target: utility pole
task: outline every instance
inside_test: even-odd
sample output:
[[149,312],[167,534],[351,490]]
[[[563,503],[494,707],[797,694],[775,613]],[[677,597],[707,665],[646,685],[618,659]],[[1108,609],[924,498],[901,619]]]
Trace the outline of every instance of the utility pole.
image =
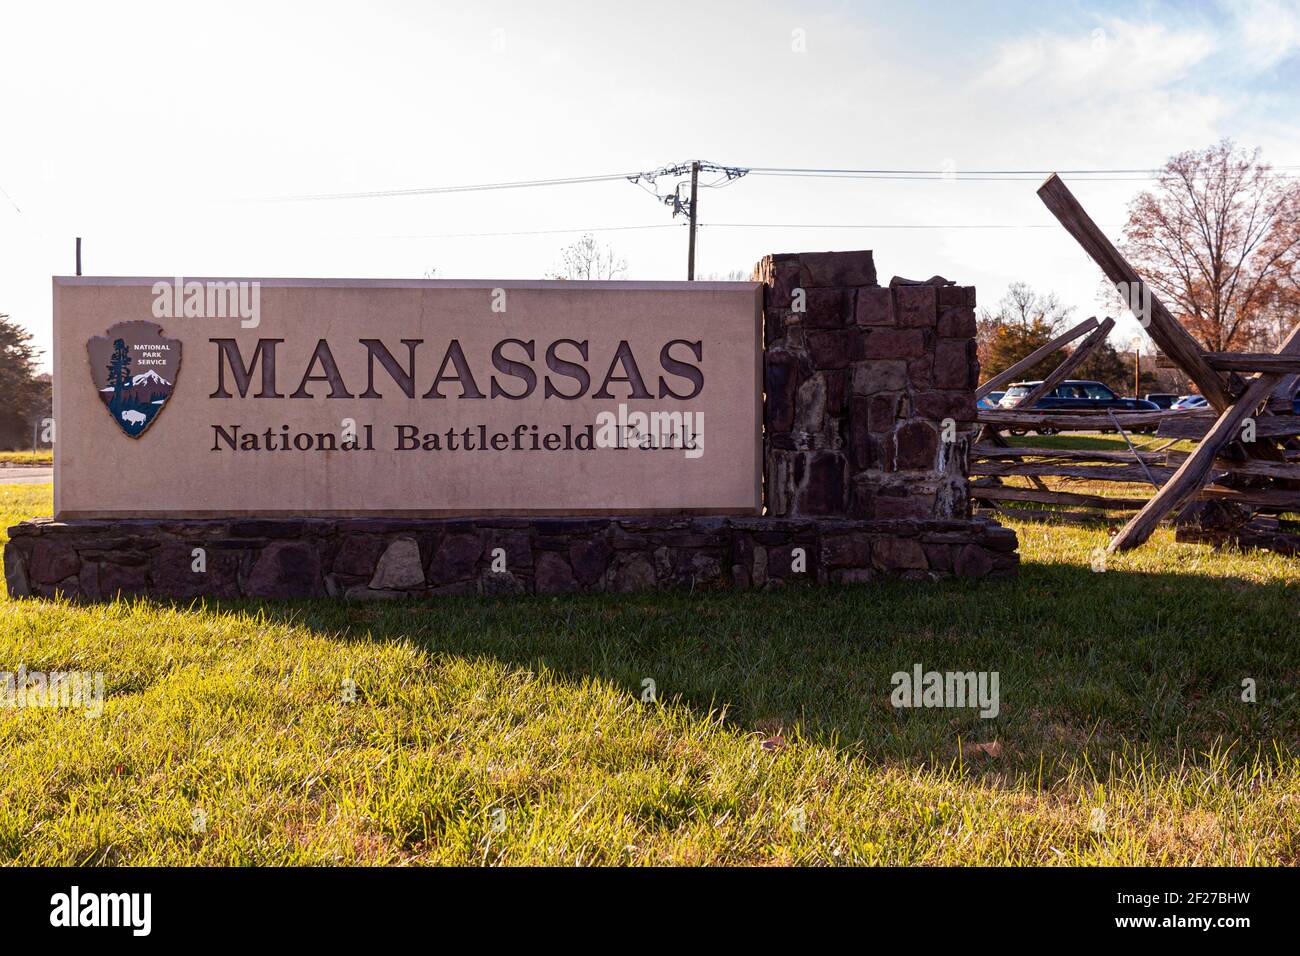
[[1131,342],[1134,352],[1135,371],[1134,382],[1134,398],[1140,398],[1141,347],[1143,339],[1139,336],[1135,336]]
[[688,269],[687,281],[693,281],[695,277],[695,258],[697,211],[697,198],[698,176],[700,169],[700,161],[692,161],[691,168],[691,180],[689,214]]
[[[704,183],[705,188],[716,187],[743,177],[750,171],[742,167],[730,167],[707,161],[694,160],[662,167],[658,169],[634,174],[627,177],[630,182],[641,187],[653,195],[655,199],[671,208],[673,218],[683,215],[688,219],[689,229],[687,275],[688,282],[695,280],[695,251],[698,217],[697,208],[700,171],[723,173],[723,179]],[[679,181],[670,193],[660,194],[656,186],[657,178],[670,176],[677,180],[690,172],[690,200],[683,201],[682,194],[684,183]]]
[[81,237],[76,237],[76,276],[82,276],[82,241]]

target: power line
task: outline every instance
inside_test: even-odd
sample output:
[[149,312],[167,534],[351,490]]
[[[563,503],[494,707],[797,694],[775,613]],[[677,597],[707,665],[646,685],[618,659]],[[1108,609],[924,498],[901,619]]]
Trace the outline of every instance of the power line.
[[21,210],[16,202],[10,194],[0,185],[0,195],[3,195],[5,199],[7,199],[14,209],[21,214]]
[[665,223],[612,226],[596,226],[590,227],[513,231],[436,234],[415,234],[379,236],[385,239],[406,239],[411,240],[525,236],[642,230],[661,229],[686,229],[686,223]]
[[[893,223],[750,223],[720,222],[698,224],[699,229],[726,228],[784,228],[914,230],[981,230],[1060,229],[1052,224],[919,224]],[[678,222],[671,223],[583,227],[534,230],[436,234],[408,234],[379,236],[384,239],[423,240],[472,238],[489,238],[665,229],[687,229],[689,224]],[[1104,228],[1121,228],[1123,224],[1103,224]]]
[[[1010,175],[978,175],[956,172],[904,174],[828,172],[765,172],[751,169],[750,175],[777,178],[812,178],[850,180],[870,180],[900,182],[920,181],[975,182],[1030,182],[1041,183],[1043,177],[1035,175],[1016,176]],[[1082,178],[1082,182],[1153,182],[1159,179],[1159,175],[1143,176],[1111,176],[1095,175]],[[1299,178],[1293,175],[1279,174],[1267,178],[1274,180],[1293,180]],[[1064,175],[1082,175],[1076,172]]]
[[338,193],[307,194],[294,196],[264,197],[259,201],[268,202],[286,202],[376,198],[442,194],[592,183],[625,179],[639,174],[614,173],[589,176],[579,176],[532,180],[448,186],[419,187]]
[[[705,188],[722,188],[747,175],[777,177],[915,181],[1013,182],[1034,181],[1051,174],[1088,177],[1088,181],[1142,182],[1158,179],[1163,170],[1134,168],[1052,169],[899,169],[875,168],[750,167],[699,161],[699,171],[720,172],[720,178],[698,185]],[[691,161],[664,166],[654,170],[501,182],[265,197],[258,200],[265,202],[321,201],[434,195],[607,182],[625,179],[644,188],[658,200],[672,207],[674,216],[689,216],[689,201],[680,195],[681,183],[669,195],[660,194],[655,187],[657,179],[670,176],[682,177],[690,174]],[[1271,168],[1278,170],[1300,170],[1300,165],[1280,165]],[[1278,175],[1277,179],[1294,179],[1298,176]]]
[[[995,177],[1000,176],[1095,175],[1118,176],[1140,175],[1144,178],[1158,177],[1164,173],[1163,168],[1103,168],[1081,169],[984,169],[958,170],[954,167],[946,169],[873,169],[776,167],[746,167],[751,174],[783,174],[899,176],[915,175],[938,176],[970,175]],[[1271,169],[1300,170],[1300,165],[1276,165]]]
[[[913,224],[889,223],[703,223],[700,228],[808,228],[831,229],[949,230],[966,229],[1050,229],[1059,230],[1059,225],[1047,224]],[[1099,224],[1107,228],[1120,228],[1123,224]]]

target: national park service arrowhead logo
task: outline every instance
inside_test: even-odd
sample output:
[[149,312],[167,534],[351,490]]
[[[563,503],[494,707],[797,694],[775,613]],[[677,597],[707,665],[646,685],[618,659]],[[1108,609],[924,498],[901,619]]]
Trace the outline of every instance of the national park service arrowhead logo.
[[161,326],[148,321],[131,321],[112,325],[104,335],[91,338],[88,343],[92,380],[100,398],[119,427],[130,437],[137,438],[150,426],[171,397],[180,367],[181,341],[163,337]]

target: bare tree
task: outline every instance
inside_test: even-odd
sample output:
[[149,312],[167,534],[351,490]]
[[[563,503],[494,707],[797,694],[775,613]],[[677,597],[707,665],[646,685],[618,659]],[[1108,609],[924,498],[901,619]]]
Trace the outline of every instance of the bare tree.
[[1072,309],[1063,305],[1054,293],[1040,293],[1024,282],[1011,283],[995,310],[981,309],[977,325],[977,345],[982,371],[988,377],[1012,365],[1052,339],[1072,313]]
[[549,273],[548,278],[578,280],[605,280],[617,278],[626,273],[627,260],[616,254],[611,246],[599,244],[591,234],[585,234],[582,238],[562,250],[563,268]]
[[1055,293],[1037,291],[1024,282],[1016,282],[1009,285],[1007,291],[996,307],[996,311],[982,310],[981,319],[992,320],[999,324],[1027,327],[1039,325],[1050,331],[1057,331],[1074,310],[1062,304]]
[[1144,191],[1131,202],[1121,250],[1164,303],[1208,351],[1224,351],[1268,347],[1300,318],[1300,184],[1278,176],[1260,157],[1259,149],[1249,152],[1226,140],[1205,150],[1180,153],[1167,162],[1153,191]]

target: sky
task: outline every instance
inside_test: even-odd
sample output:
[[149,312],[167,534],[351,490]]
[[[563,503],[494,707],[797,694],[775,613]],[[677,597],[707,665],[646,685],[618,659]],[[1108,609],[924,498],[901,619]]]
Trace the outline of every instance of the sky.
[[[687,232],[649,192],[625,180],[448,194],[302,201],[290,197],[634,173],[696,158],[737,167],[934,170],[961,174],[915,181],[750,175],[700,193],[697,276],[726,276],[773,252],[872,248],[881,278],[944,276],[977,287],[980,305],[993,305],[1017,280],[1059,295],[1081,319],[1100,311],[1100,273],[1037,200],[1038,172],[997,183],[970,177],[982,170],[1153,169],[1175,153],[1231,138],[1300,176],[1300,0],[1230,0],[1190,3],[657,3],[279,3],[5,3],[0,22],[0,309],[31,330],[49,366],[52,276],[74,272],[74,238],[81,235],[86,275],[277,277],[539,278],[559,267],[562,248],[588,230],[627,260],[630,279],[685,279]],[[1128,202],[1148,183],[1129,176],[1062,176],[1112,239],[1119,236]],[[1114,337],[1125,347],[1138,326],[1124,318]]]

